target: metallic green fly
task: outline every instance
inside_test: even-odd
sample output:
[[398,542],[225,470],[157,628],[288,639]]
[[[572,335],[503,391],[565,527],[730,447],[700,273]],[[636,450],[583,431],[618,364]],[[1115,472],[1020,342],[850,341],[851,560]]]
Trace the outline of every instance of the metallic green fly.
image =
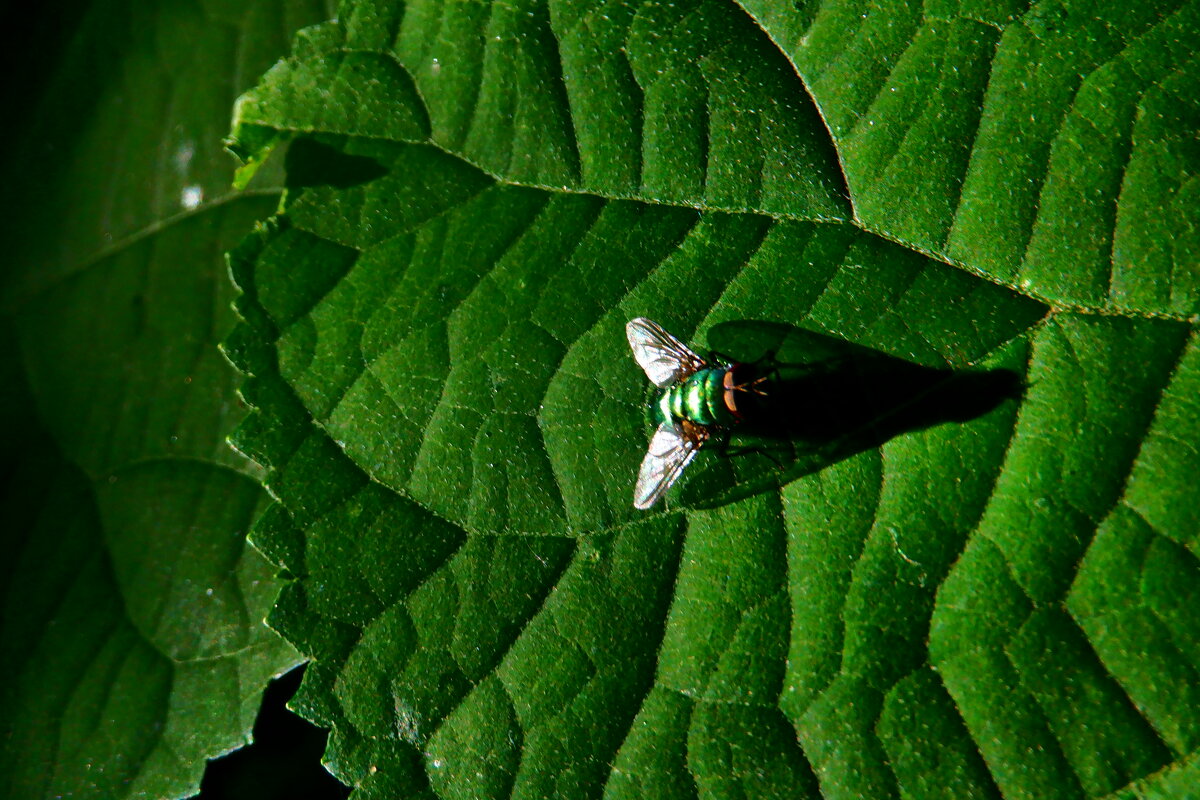
[[743,419],[745,395],[760,395],[764,393],[758,386],[765,378],[747,376],[753,369],[748,365],[713,358],[715,363],[707,362],[656,323],[646,318],[635,318],[626,325],[626,333],[634,358],[654,384],[664,390],[651,410],[658,425],[640,467],[634,493],[634,508],[646,510],[658,502],[678,479],[703,445],[715,435],[729,429]]

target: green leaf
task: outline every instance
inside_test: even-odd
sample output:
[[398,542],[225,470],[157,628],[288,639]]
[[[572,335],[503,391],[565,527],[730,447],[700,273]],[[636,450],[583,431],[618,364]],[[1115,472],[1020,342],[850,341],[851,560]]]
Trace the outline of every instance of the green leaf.
[[[915,224],[961,214],[947,151],[975,160],[976,124],[932,126],[945,141],[913,135],[907,172],[885,152],[852,152],[815,79],[790,73],[762,34],[808,46],[812,63],[835,74],[840,5],[739,9],[723,4],[463,4],[344,2],[338,22],[304,33],[294,56],[240,102],[233,137],[246,154],[289,138],[289,189],[281,212],[231,254],[243,322],[226,343],[254,412],[235,434],[238,448],[266,466],[274,504],[254,529],[253,542],[291,574],[270,621],[314,661],[296,702],[309,718],[334,728],[326,764],[364,797],[1081,797],[1186,797],[1200,762],[1200,632],[1191,613],[1199,582],[1194,512],[1200,352],[1189,309],[1046,292],[878,222],[855,176],[896,174],[888,202]],[[782,325],[817,348],[870,351],[892,370],[862,389],[878,414],[820,448],[804,437],[781,465],[704,448],[666,504],[644,514],[631,508],[633,481],[650,433],[648,382],[630,357],[623,326],[643,314],[702,349],[732,325]],[[972,405],[937,381],[913,394],[900,376],[1019,375],[1024,390]],[[888,68],[884,47],[920,49],[920,22],[880,27],[852,43],[866,79]],[[898,103],[936,103],[958,71],[913,68]],[[1059,250],[1053,273],[1072,292],[1089,284],[1090,256]],[[1079,11],[1056,16],[1061,40],[1086,39],[1104,20]],[[1018,97],[1005,113],[1052,113],[1051,100]],[[1037,205],[1038,224],[1070,225],[1068,212]],[[962,78],[1000,73],[987,59],[967,59]],[[882,136],[905,142],[907,126],[881,116]],[[996,258],[1013,216],[992,225]],[[836,408],[795,428],[832,426]],[[844,73],[831,92],[866,91]],[[383,99],[373,80],[408,89]],[[792,39],[819,23],[826,39]],[[1018,25],[1049,24],[1039,7]],[[318,85],[336,95],[306,108]],[[833,392],[836,368],[812,392]],[[808,90],[834,133],[830,145]],[[846,164],[848,194],[830,157]]]
[[821,220],[844,219],[849,213],[837,159],[816,113],[785,59],[736,7],[716,4],[699,14],[695,3],[654,7],[636,16],[632,5],[610,15],[600,8],[562,6],[554,25],[548,7],[534,0],[505,5],[470,4],[439,11],[438,5],[346,3],[339,22],[313,28],[299,35],[292,59],[276,66],[256,89],[238,100],[230,148],[253,167],[283,134],[321,132],[412,142],[430,141],[511,182],[711,210],[756,210],[772,215]]
[[866,5],[850,0],[789,4],[763,0],[738,0],[795,66],[828,124],[844,168],[857,219],[867,228],[1060,306],[1139,313],[1195,314],[1200,308],[1200,239],[1197,234],[1199,156],[1193,135],[1200,121],[1200,72],[1196,67],[1200,9],[1194,2],[1096,3],[1080,6],[1056,1]]
[[196,792],[206,761],[247,742],[266,681],[299,661],[296,651],[262,623],[280,586],[273,565],[245,544],[245,532],[267,501],[256,466],[230,449],[224,439],[244,414],[233,373],[216,346],[232,327],[231,290],[222,254],[277,205],[278,189],[266,184],[250,195],[233,196],[228,188],[232,170],[220,145],[238,83],[260,72],[285,50],[289,31],[327,16],[320,4],[164,4],[117,2],[89,4],[55,56],[38,56],[55,71],[36,77],[37,107],[9,109],[18,126],[4,155],[6,271],[0,287],[0,399],[5,425],[0,514],[5,563],[2,573],[4,620],[0,635],[0,795],[7,797],[182,797]]

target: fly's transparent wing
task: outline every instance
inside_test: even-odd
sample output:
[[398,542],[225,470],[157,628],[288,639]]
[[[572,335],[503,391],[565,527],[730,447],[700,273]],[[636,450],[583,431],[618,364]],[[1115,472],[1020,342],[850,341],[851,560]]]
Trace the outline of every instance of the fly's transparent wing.
[[672,421],[660,425],[651,440],[646,454],[640,467],[634,494],[634,507],[640,510],[648,509],[661,499],[695,456],[704,440],[702,437],[688,436],[679,423]]
[[689,376],[705,366],[705,361],[655,322],[645,318],[635,318],[628,323],[626,329],[628,340],[635,359],[656,386],[663,387],[671,385]]

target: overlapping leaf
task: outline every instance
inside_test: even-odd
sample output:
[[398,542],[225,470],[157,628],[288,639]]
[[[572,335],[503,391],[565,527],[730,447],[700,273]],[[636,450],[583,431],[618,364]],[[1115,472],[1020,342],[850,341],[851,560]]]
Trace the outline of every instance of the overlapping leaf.
[[4,154],[6,251],[0,329],[5,468],[0,503],[4,547],[3,624],[0,628],[0,795],[7,797],[180,797],[196,792],[205,761],[247,742],[265,681],[298,661],[296,652],[261,623],[278,589],[273,567],[245,544],[245,532],[265,502],[257,467],[228,450],[224,437],[242,415],[233,374],[216,348],[234,321],[223,253],[276,205],[277,194],[232,197],[228,185],[232,171],[219,146],[238,87],[282,53],[291,30],[328,16],[319,5],[119,2],[55,9],[45,15],[72,17],[60,61],[40,53],[37,61],[55,69],[33,81],[46,90],[35,108],[8,108],[11,117]]
[[[842,193],[802,83],[782,68],[754,19],[723,5],[349,3],[239,105],[238,145],[252,159],[294,134],[286,209],[233,254],[244,323],[227,345],[257,412],[239,431],[238,445],[270,468],[268,484],[277,500],[255,530],[255,542],[297,578],[283,593],[271,621],[315,660],[300,701],[311,718],[334,727],[329,765],[364,796],[687,796],[974,797],[1185,796],[1197,766],[1197,627],[1187,610],[1197,588],[1194,499],[1197,339],[1187,320],[1095,314],[1068,302],[1049,304],[966,271],[837,221]],[[931,368],[1002,367],[1024,376],[1025,393],[980,415],[919,429],[815,463],[804,473],[734,474],[746,492],[690,499],[646,515],[630,508],[633,474],[646,443],[645,382],[627,354],[623,324],[641,314],[698,343],[719,323],[746,319],[797,325]],[[1069,283],[1089,268],[1062,250],[1054,268]],[[914,220],[949,194],[905,195]],[[969,126],[942,132],[955,148],[970,150]],[[317,82],[334,89],[331,101],[309,107]]]
[[865,226],[1060,306],[1185,316],[1200,310],[1200,242],[1196,235],[1200,162],[1193,135],[1200,121],[1197,35],[1200,5],[1190,2],[1072,4],[1055,0],[986,3],[866,4],[852,0],[791,4],[763,0],[739,1],[787,55],[807,84],[836,142],[857,216]]

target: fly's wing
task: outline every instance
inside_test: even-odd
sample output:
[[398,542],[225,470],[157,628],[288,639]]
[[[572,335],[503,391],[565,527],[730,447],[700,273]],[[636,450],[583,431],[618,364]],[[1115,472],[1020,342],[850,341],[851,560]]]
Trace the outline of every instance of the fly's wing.
[[705,366],[704,360],[656,323],[646,318],[635,318],[628,323],[626,329],[628,340],[635,359],[656,386],[663,387],[671,385],[689,376]]
[[661,499],[695,456],[703,442],[702,438],[689,437],[677,422],[671,421],[660,425],[651,440],[646,454],[640,467],[634,493],[634,507],[640,510],[648,509]]

